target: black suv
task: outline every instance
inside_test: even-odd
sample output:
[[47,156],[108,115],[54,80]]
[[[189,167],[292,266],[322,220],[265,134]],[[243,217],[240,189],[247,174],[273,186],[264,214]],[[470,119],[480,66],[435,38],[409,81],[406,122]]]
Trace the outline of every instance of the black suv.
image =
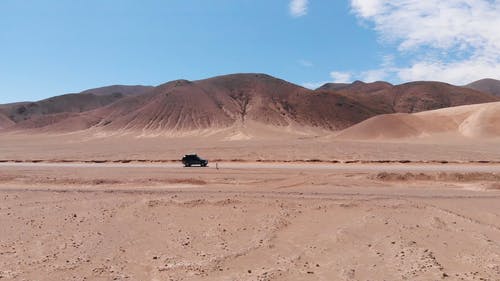
[[205,167],[208,165],[208,161],[199,157],[197,154],[186,154],[182,159],[182,163],[183,163],[185,167],[189,167],[193,165],[200,165],[201,167]]

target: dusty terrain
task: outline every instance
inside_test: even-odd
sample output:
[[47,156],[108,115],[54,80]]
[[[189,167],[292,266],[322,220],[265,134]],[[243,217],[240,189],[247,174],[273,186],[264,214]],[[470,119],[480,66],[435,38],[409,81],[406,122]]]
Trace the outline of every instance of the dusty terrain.
[[[437,82],[414,82],[395,86],[384,82],[324,85],[323,89],[313,91],[264,74],[236,74],[195,81],[177,80],[156,87],[111,86],[34,102],[0,105],[0,280],[284,280],[500,280],[500,104],[497,97],[487,93]],[[209,168],[183,168],[179,160],[183,154],[195,152],[211,161]]]
[[458,164],[451,165],[435,164],[298,164],[232,163],[222,162],[207,168],[183,168],[176,164],[80,164],[2,163],[0,171],[0,276],[2,280],[442,280],[500,280],[500,185],[500,165]]
[[188,134],[175,136],[168,133],[157,135],[130,135],[117,133],[113,134],[90,134],[85,132],[68,134],[39,134],[35,135],[21,134],[0,134],[0,161],[12,160],[17,161],[127,161],[131,160],[150,161],[178,161],[185,153],[196,152],[210,160],[239,161],[397,161],[415,161],[419,162],[434,161],[462,162],[475,161],[500,162],[499,138],[477,138],[459,137],[455,134],[438,136],[433,138],[358,140],[338,138],[334,133],[311,134],[302,136],[293,131],[288,131],[257,128],[235,128],[219,131],[199,131]]

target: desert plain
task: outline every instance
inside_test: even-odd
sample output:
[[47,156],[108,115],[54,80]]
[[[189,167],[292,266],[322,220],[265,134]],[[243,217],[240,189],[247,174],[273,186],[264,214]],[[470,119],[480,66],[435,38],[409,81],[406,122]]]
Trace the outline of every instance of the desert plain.
[[[20,134],[7,134],[1,137],[0,190],[0,280],[13,280],[500,280],[500,150],[495,142],[460,141],[438,142],[358,142],[321,137],[315,138],[233,140],[204,138],[126,137],[86,138],[79,134],[41,135],[33,138]],[[179,160],[183,153],[191,152],[190,147],[211,161],[208,168],[184,168]]]
[[[264,74],[235,74],[196,81],[176,80],[154,87],[130,86],[112,86],[59,96],[39,101],[0,105],[0,280],[50,281],[57,280],[150,280],[154,281],[209,280],[287,281],[304,280],[500,280],[500,99],[496,93],[438,82],[412,82],[396,86],[385,82],[341,84],[327,84],[313,91]],[[187,153],[197,153],[209,161],[209,167],[183,167],[180,159]],[[482,80],[478,85],[496,84],[500,89],[500,81]]]

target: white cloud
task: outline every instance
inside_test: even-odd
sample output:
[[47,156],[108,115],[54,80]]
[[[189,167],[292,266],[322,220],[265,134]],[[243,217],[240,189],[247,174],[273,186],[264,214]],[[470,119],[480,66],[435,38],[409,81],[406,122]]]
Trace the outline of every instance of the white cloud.
[[347,83],[351,82],[351,77],[352,77],[351,73],[347,72],[344,72],[334,71],[330,73],[330,77],[331,77],[334,83]]
[[383,81],[389,78],[394,75],[394,72],[397,72],[397,68],[394,65],[394,59],[395,59],[393,55],[385,55],[382,59],[380,66],[380,68],[376,69],[369,70],[363,71],[357,75],[360,80],[367,82]]
[[292,0],[289,4],[289,10],[290,14],[294,17],[300,17],[306,15],[307,13],[309,2],[308,0]]
[[351,5],[356,12],[361,16],[366,18],[374,15],[378,13],[383,6],[382,5],[383,1],[379,0],[373,0],[369,1],[361,0],[351,0]]
[[323,81],[321,82],[308,82],[302,83],[302,86],[306,88],[311,89],[313,90],[318,88],[327,83],[331,83],[331,81]]
[[363,20],[373,23],[375,29],[380,35],[383,41],[397,44],[400,56],[412,55],[413,59],[409,65],[397,67],[382,64],[379,69],[365,71],[367,76],[375,77],[377,73],[388,75],[393,74],[403,80],[439,80],[457,84],[462,84],[485,77],[500,78],[500,0],[448,0],[444,1],[436,0],[351,0],[351,6],[354,13]]
[[474,60],[469,60],[445,63],[443,62],[421,62],[415,63],[408,67],[397,69],[396,73],[400,79],[404,81],[425,80],[435,80],[444,81],[458,85],[463,85],[480,79],[489,77],[498,78],[500,77],[500,62],[493,63],[479,59],[472,59]]
[[329,81],[312,82],[308,82],[302,83],[302,86],[311,89],[316,89],[321,86],[327,83],[348,83],[352,82],[352,75],[350,72],[346,72],[334,71],[330,73],[331,80]]
[[301,66],[306,67],[313,67],[314,65],[313,63],[307,60],[299,60],[298,62]]
[[361,72],[360,76],[360,80],[364,81],[365,82],[370,82],[381,81],[385,80],[390,76],[389,72],[385,69],[375,69],[373,70],[369,70]]

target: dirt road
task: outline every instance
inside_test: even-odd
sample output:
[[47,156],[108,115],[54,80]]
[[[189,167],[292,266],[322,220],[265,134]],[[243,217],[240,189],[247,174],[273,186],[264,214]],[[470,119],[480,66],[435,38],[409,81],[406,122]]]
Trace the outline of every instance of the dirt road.
[[[443,164],[421,163],[402,163],[392,164],[370,163],[363,164],[355,163],[350,164],[338,163],[330,163],[326,164],[320,163],[270,163],[248,162],[219,162],[216,166],[220,169],[231,169],[254,170],[268,169],[279,170],[326,170],[334,172],[374,172],[378,171],[395,172],[460,172],[464,173],[469,172],[489,172],[491,173],[500,172],[500,164],[481,164],[477,163],[473,164],[466,163],[462,164]],[[199,167],[184,168],[181,163],[83,163],[59,163],[3,162],[0,167],[48,168],[145,168],[183,169],[188,169],[199,170]],[[210,163],[209,167],[201,168],[205,170],[216,169],[215,163]]]

